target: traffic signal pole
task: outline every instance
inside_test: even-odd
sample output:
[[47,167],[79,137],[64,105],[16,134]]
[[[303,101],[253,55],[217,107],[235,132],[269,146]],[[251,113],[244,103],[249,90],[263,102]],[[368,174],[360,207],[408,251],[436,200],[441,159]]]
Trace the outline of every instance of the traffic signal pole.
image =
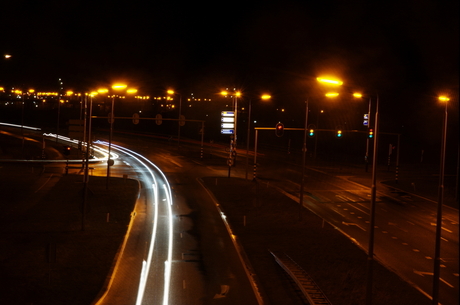
[[302,218],[302,213],[301,213],[303,205],[304,184],[305,182],[305,173],[306,153],[307,150],[306,145],[307,132],[308,120],[308,107],[309,109],[308,98],[306,102],[306,106],[305,121],[304,133],[304,137],[302,151],[302,173],[301,182],[299,204],[299,220],[303,219]]

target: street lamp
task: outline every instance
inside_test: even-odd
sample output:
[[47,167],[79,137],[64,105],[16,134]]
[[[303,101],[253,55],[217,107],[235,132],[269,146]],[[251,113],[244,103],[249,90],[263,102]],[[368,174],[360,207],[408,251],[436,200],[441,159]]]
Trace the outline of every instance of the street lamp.
[[182,100],[182,96],[180,93],[174,92],[176,91],[169,89],[171,90],[167,90],[167,93],[171,95],[178,95],[179,97],[179,107],[178,124],[178,148],[180,145],[180,136],[181,126],[183,125],[184,121],[181,114]]
[[[238,107],[238,97],[241,97],[241,92],[234,89],[234,91],[230,92],[232,99],[232,105],[234,112],[234,129],[233,140],[231,137],[230,142],[229,157],[228,161],[229,169],[228,173],[228,177],[230,177],[231,166],[234,164],[233,159],[234,158],[236,159],[237,136],[237,129]],[[222,92],[221,90],[221,95],[225,96],[229,96],[229,92],[225,90],[223,90]]]
[[437,217],[436,229],[435,238],[435,249],[433,278],[432,305],[438,305],[439,295],[440,266],[440,260],[441,262],[440,253],[441,240],[442,220],[442,208],[444,196],[444,181],[445,159],[446,141],[447,127],[448,113],[447,109],[449,98],[445,96],[441,96],[437,98],[441,102],[445,103],[444,118],[442,134],[441,149],[440,164],[439,185],[438,194]]
[[[301,210],[303,206],[303,199],[305,179],[305,171],[306,155],[307,147],[306,149],[306,144],[308,124],[308,113],[309,103],[308,98],[305,103],[306,103],[305,121],[304,132],[303,144],[302,151],[302,171],[301,182],[299,204],[299,221],[301,218]],[[317,80],[319,82],[328,85],[339,86],[343,84],[343,82],[339,80],[335,80],[323,78],[318,77]],[[332,96],[338,96],[338,92]]]
[[[129,94],[133,94],[137,92],[137,90],[135,89],[127,89],[127,85],[118,83],[113,85],[112,86],[112,98],[111,111],[109,115],[110,130],[109,141],[108,153],[107,166],[107,172],[106,189],[108,189],[108,186],[110,174],[110,168],[114,163],[114,162],[111,158],[111,149],[113,133],[114,113],[114,104],[116,95],[114,93],[115,91],[119,91],[119,92],[123,91]],[[99,89],[98,92],[101,93],[107,93],[110,91],[107,89]]]
[[[374,135],[374,141],[372,167],[371,192],[370,213],[369,236],[368,250],[367,265],[367,272],[366,291],[365,304],[370,305],[372,302],[372,291],[373,275],[374,245],[375,215],[376,193],[376,167],[378,147],[379,112],[379,97],[377,94],[376,99],[376,104],[374,128],[373,127]],[[339,81],[328,81],[324,79],[320,80],[317,80],[328,84],[333,84],[342,85],[343,83]],[[336,97],[340,94],[334,92],[326,94],[326,97]],[[361,98],[363,95],[360,93],[353,93],[354,98]],[[371,100],[369,97],[369,113],[370,115]],[[366,161],[367,163],[368,148],[366,150]],[[368,124],[369,129],[370,124]]]
[[[248,116],[247,132],[247,136],[246,143],[247,141],[246,154],[246,170],[245,179],[248,179],[248,159],[249,149],[250,135],[251,117],[252,99],[249,99]],[[260,98],[261,100],[266,101],[271,99],[271,96],[267,94],[264,94],[260,96]]]

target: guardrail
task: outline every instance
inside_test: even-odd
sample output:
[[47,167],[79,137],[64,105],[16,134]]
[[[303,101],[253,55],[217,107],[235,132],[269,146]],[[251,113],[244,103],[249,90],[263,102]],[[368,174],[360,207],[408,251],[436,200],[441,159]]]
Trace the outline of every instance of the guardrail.
[[291,258],[287,255],[283,253],[278,253],[278,255],[269,250],[269,251],[273,256],[275,260],[288,274],[294,281],[309,303],[311,305],[332,305],[331,303],[313,279]]

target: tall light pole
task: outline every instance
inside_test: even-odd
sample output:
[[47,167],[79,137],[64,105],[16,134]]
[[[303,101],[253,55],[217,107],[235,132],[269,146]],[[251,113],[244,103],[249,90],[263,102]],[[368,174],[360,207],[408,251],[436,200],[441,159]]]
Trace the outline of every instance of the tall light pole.
[[306,153],[307,150],[306,145],[307,133],[308,119],[309,103],[308,98],[305,103],[306,105],[305,119],[304,134],[303,140],[302,155],[302,171],[301,182],[299,200],[299,220],[303,219],[302,218],[302,213],[301,213],[303,205],[304,184],[305,182],[305,173]]
[[445,103],[444,118],[442,134],[441,146],[440,165],[439,184],[438,195],[437,214],[437,218],[435,238],[435,248],[434,263],[433,280],[432,303],[434,305],[438,305],[439,299],[439,291],[440,269],[440,263],[441,259],[440,254],[441,239],[442,223],[442,209],[444,197],[444,181],[445,159],[447,124],[448,114],[447,107],[449,98],[445,96],[440,96],[438,100]]
[[[304,138],[302,152],[302,172],[299,203],[299,219],[301,219],[301,210],[303,206],[303,198],[305,178],[305,172],[306,168],[305,167],[306,153],[307,149],[306,147],[306,143],[308,124],[308,100],[307,98],[306,105],[305,123],[304,130]],[[339,80],[321,77],[317,77],[316,80],[320,83],[327,86],[340,86],[344,83]],[[329,97],[334,97],[338,96],[338,93],[334,93],[332,94],[325,94]]]
[[[234,130],[233,139],[230,140],[229,158],[228,163],[229,166],[228,177],[230,177],[231,166],[235,165],[234,164],[233,160],[234,158],[236,162],[236,158],[237,136],[237,130],[238,108],[238,97],[241,97],[241,92],[234,89],[235,90],[231,93],[232,99],[232,105],[234,112]],[[229,92],[225,90],[223,90],[222,92],[221,90],[221,95],[225,96],[229,96]]]
[[[246,169],[245,178],[247,181],[248,177],[248,159],[249,149],[250,137],[251,117],[252,99],[249,99],[248,110],[248,117],[247,132],[247,136],[246,143],[247,141],[246,154]],[[271,99],[271,96],[267,94],[263,94],[260,98],[262,100],[267,100]]]
[[366,304],[368,305],[372,304],[372,294],[373,276],[374,244],[375,214],[376,192],[376,166],[377,162],[378,142],[379,135],[378,131],[379,127],[379,98],[377,94],[376,103],[376,109],[374,121],[374,144],[373,149],[372,172],[371,197],[370,208],[369,238],[368,250],[367,265],[367,274],[366,297]]
[[178,147],[180,147],[180,136],[181,126],[182,126],[184,122],[182,118],[181,112],[182,104],[182,96],[181,94],[176,92],[173,90],[167,90],[167,93],[171,95],[178,95],[179,97],[179,106],[178,123],[178,143]]
[[[115,98],[116,96],[114,92],[117,91],[123,91],[127,93],[134,93],[138,91],[135,89],[127,89],[127,85],[125,84],[115,84],[111,86],[112,90],[112,95],[111,112],[109,116],[110,127],[109,142],[108,153],[107,166],[107,170],[106,189],[108,189],[110,173],[110,168],[114,163],[114,162],[111,158],[111,150],[113,134],[114,112],[114,106]],[[108,92],[108,90],[106,89],[101,89],[97,91],[100,93]]]

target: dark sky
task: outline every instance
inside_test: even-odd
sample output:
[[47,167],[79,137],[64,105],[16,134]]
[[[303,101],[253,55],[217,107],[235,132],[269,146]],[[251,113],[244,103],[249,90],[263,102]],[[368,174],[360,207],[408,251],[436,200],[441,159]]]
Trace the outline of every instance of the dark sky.
[[391,120],[386,120],[388,129],[414,125],[423,132],[432,132],[423,119],[436,114],[436,126],[441,124],[442,107],[435,100],[440,91],[455,95],[454,113],[458,113],[458,84],[459,2],[434,0],[370,1],[359,0],[341,1],[223,1],[219,2],[199,1],[27,1],[16,0],[2,3],[0,14],[1,35],[0,40],[0,52],[13,54],[11,59],[0,64],[0,82],[6,83],[12,80],[25,86],[46,87],[50,90],[57,86],[57,78],[62,77],[67,88],[72,89],[80,87],[91,88],[122,79],[149,93],[171,87],[184,91],[218,92],[221,88],[233,86],[254,94],[264,91],[270,91],[278,103],[289,108],[289,103],[302,102],[307,96],[319,103],[321,92],[315,80],[316,76],[328,74],[342,78],[347,88],[361,88],[370,93],[380,93],[382,110]]

